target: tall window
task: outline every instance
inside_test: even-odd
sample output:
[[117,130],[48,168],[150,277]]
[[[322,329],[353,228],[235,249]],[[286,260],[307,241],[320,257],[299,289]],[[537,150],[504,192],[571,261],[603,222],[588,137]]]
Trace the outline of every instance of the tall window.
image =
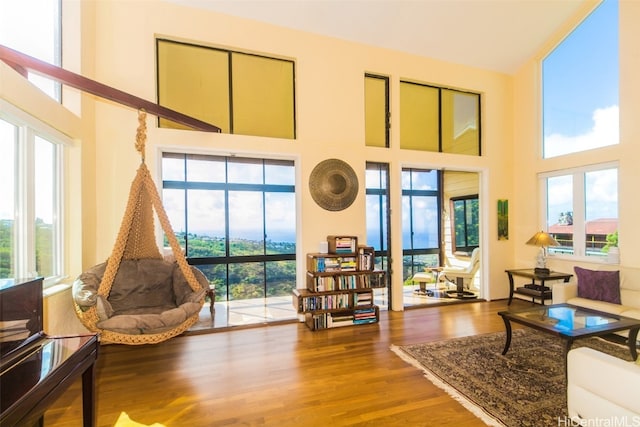
[[163,203],[180,243],[185,249],[189,262],[199,267],[216,287],[217,300],[233,300],[288,295],[295,288],[296,218],[295,189],[295,170],[293,161],[186,154],[182,153],[164,153],[162,166],[163,186]]
[[[226,133],[295,139],[294,61],[285,60],[158,39],[157,43],[158,79],[158,102],[162,105],[219,127]],[[186,128],[178,124],[162,119],[159,124],[165,127]]]
[[477,156],[481,155],[480,120],[480,95],[473,93],[430,86],[411,82],[400,81],[400,140],[401,148],[408,149],[449,153],[471,155]]
[[387,269],[388,263],[388,247],[389,195],[388,164],[380,163],[367,162],[366,167],[366,199],[367,245],[373,247],[376,253],[376,269]]
[[[390,275],[390,269],[389,260],[390,256],[389,249],[390,244],[389,239],[389,165],[385,163],[366,162],[366,215],[367,245],[374,248],[375,256],[375,268],[381,270],[387,270]],[[387,276],[387,289],[389,297],[387,304],[390,309],[391,306],[390,290],[391,280]]]
[[543,95],[543,153],[545,158],[549,158],[619,143],[619,102],[618,97],[619,85],[618,0],[605,0],[588,17],[543,60],[542,67]]
[[63,260],[61,222],[61,159],[62,151],[61,140],[57,140],[44,133],[39,129],[47,127],[28,116],[25,120],[14,117],[0,116],[0,179],[3,184],[3,189],[0,193],[0,278],[10,278],[44,276],[46,284],[50,284],[61,275]]
[[453,234],[452,245],[453,252],[460,251],[471,252],[475,248],[479,246],[479,203],[478,194],[469,196],[452,198],[450,200],[452,214],[451,218]]
[[[41,60],[57,66],[61,66],[61,0],[1,0],[0,5],[0,44],[34,57]],[[60,84],[48,78],[35,74],[29,74],[28,79],[55,100],[60,101]]]
[[582,257],[604,257],[606,253],[607,238],[615,235],[617,241],[618,221],[618,169],[616,164],[606,164],[580,168],[542,175],[543,186],[545,190],[546,202],[547,229],[561,245],[549,248],[549,253]]
[[389,78],[370,74],[365,74],[365,145],[376,147],[389,147],[389,130],[390,126],[389,117]]
[[403,281],[407,280],[417,271],[423,271],[424,267],[439,265],[439,252],[441,237],[441,195],[441,173],[436,170],[423,170],[407,168],[402,170],[402,227],[403,249]]

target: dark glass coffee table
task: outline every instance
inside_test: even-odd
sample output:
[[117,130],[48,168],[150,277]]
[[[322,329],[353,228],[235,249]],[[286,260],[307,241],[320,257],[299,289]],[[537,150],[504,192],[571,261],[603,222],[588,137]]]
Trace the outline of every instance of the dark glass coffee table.
[[640,327],[640,319],[635,319],[565,304],[558,304],[546,306],[538,306],[530,309],[511,311],[502,311],[498,313],[504,321],[506,329],[506,340],[503,355],[507,353],[511,344],[512,332],[511,322],[515,322],[543,332],[549,333],[560,337],[565,341],[564,352],[565,358],[575,339],[607,335],[618,331],[629,330],[628,339],[628,345],[633,361],[637,358],[636,340]]

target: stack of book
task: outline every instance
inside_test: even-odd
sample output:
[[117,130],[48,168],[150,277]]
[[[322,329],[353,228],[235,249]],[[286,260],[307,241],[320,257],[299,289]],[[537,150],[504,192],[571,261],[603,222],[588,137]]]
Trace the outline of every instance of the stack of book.
[[354,306],[367,306],[372,305],[372,293],[370,292],[366,292],[364,293],[354,293]]
[[[331,239],[329,243],[330,249],[333,249],[334,253],[355,253],[356,249],[357,239],[350,237],[338,237],[330,236],[329,239]],[[335,249],[333,246],[335,243]]]
[[354,317],[353,322],[354,324],[375,323],[376,321],[376,315],[375,308],[372,307],[370,308],[354,310]]
[[327,319],[327,327],[332,328],[344,326],[349,326],[354,324],[354,317],[353,315],[337,313],[331,313],[333,314],[328,314]]

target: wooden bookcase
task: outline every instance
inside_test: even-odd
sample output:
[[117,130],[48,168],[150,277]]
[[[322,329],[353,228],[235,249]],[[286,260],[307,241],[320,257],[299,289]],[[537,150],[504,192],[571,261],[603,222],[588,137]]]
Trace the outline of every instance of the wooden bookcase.
[[[385,286],[386,275],[384,271],[374,269],[373,248],[362,246],[358,247],[356,238],[347,236],[328,236],[329,253],[308,253],[307,258],[306,289],[294,289],[293,294],[293,304],[299,314],[304,314],[306,325],[313,331],[337,327],[375,323],[379,322],[379,309],[374,303],[373,289]],[[341,247],[347,248],[347,240],[340,241],[338,239],[354,239],[348,246],[353,252],[340,251],[336,253]]]

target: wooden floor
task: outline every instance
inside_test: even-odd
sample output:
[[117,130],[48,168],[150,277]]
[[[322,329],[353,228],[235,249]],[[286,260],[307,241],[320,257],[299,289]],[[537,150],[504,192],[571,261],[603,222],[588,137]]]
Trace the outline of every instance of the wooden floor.
[[[315,332],[311,332],[303,324],[295,323],[179,337],[160,344],[140,346],[106,345],[101,347],[97,373],[97,409],[99,426],[113,426],[122,411],[127,412],[132,420],[145,424],[160,423],[168,427],[187,426],[369,426],[483,426],[482,422],[392,352],[389,346],[424,342],[505,330],[498,312],[506,308],[506,301],[493,301],[414,309],[398,312],[381,312],[381,323]],[[46,413],[45,426],[81,426],[81,401],[80,382],[76,382]],[[530,303],[515,300],[511,307],[529,307]]]

